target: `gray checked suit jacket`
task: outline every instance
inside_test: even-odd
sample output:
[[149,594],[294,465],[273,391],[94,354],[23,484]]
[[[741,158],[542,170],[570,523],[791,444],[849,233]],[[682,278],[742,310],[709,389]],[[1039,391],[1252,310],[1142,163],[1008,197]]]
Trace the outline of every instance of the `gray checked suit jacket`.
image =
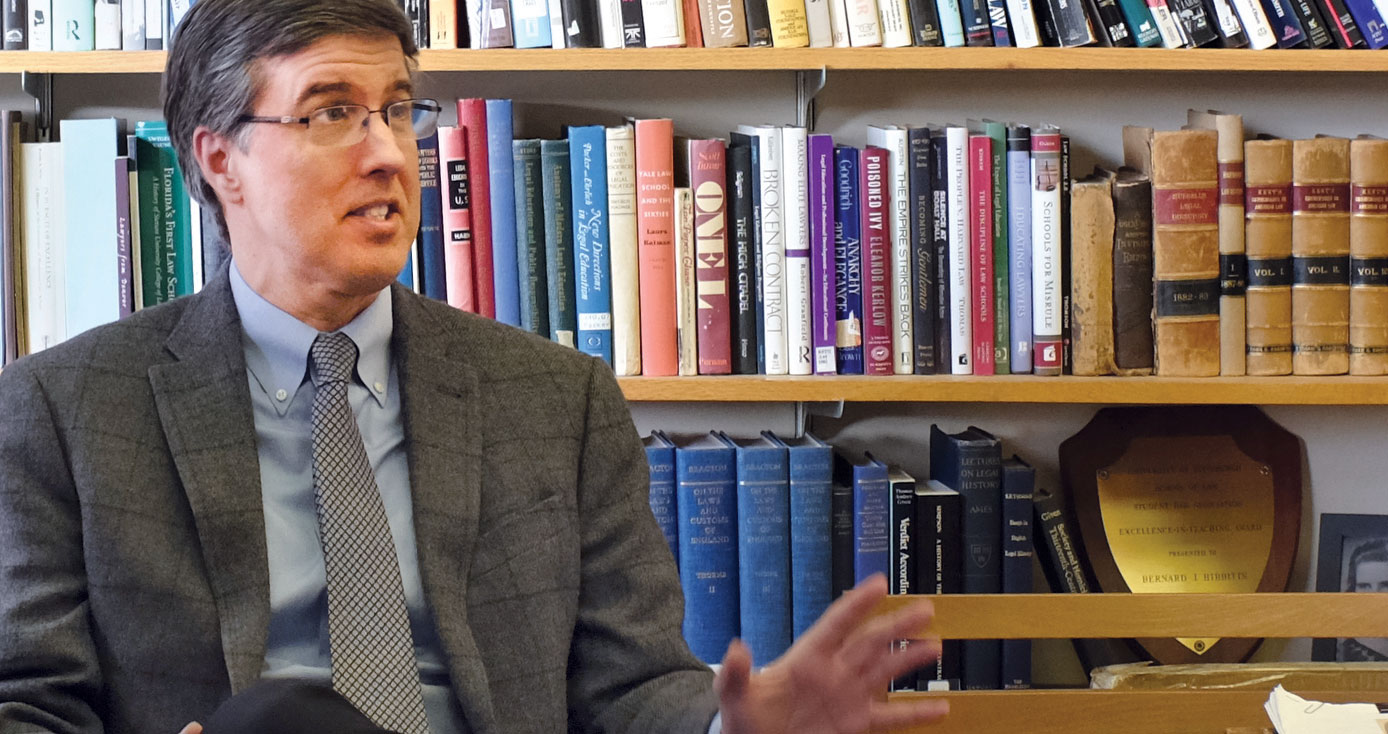
[[[147,310],[9,366],[0,376],[0,733],[174,734],[259,678],[270,616],[264,521],[254,429],[239,322],[225,270],[202,293]],[[476,734],[580,731],[705,733],[716,708],[709,671],[690,655],[680,636],[682,605],[674,564],[647,507],[645,456],[612,374],[600,361],[412,294],[395,286],[393,351],[399,365],[421,576],[469,729]]]

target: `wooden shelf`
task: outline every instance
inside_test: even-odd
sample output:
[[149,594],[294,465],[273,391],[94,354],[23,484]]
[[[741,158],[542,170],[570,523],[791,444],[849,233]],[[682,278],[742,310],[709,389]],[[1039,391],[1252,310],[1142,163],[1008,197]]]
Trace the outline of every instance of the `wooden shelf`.
[[[1146,72],[1263,72],[1352,73],[1388,72],[1388,52],[1362,50],[1133,49],[1131,48],[907,48],[785,49],[763,48],[703,49],[554,49],[426,50],[421,53],[421,68],[426,71],[737,71],[850,70],[996,70]],[[33,52],[0,51],[0,73],[37,72],[76,74],[157,73],[164,69],[165,53],[158,51]]]
[[954,402],[1130,404],[1364,405],[1388,405],[1388,379],[1369,377],[1249,377],[1227,378],[968,376],[823,376],[817,377],[721,376],[713,377],[627,377],[618,379],[629,402]]

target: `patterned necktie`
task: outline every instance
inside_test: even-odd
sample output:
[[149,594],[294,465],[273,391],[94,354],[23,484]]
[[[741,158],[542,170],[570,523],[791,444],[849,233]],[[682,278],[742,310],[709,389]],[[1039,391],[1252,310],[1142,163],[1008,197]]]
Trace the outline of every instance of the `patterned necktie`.
[[428,729],[396,552],[378,488],[348,398],[348,387],[358,355],[357,346],[344,333],[319,334],[309,351],[317,393],[312,406],[312,439],[315,498],[326,569],[333,687],[380,726],[404,734],[427,734]]

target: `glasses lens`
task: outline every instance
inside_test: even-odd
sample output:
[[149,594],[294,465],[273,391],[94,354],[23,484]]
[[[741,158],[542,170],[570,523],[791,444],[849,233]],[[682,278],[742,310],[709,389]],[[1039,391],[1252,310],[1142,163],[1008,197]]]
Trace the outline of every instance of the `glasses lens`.
[[400,105],[407,106],[410,117],[410,123],[415,139],[421,139],[426,138],[435,133],[437,129],[438,118],[441,108],[437,102],[431,99],[408,100]]
[[316,144],[326,146],[342,146],[354,144],[361,138],[364,131],[363,123],[368,113],[365,107],[358,105],[342,105],[317,109],[309,117],[308,128],[310,140]]

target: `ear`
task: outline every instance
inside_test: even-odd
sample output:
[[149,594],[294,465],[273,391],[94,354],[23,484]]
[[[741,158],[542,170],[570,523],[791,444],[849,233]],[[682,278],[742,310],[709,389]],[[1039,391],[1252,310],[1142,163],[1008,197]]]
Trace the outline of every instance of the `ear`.
[[229,205],[243,203],[242,183],[237,173],[236,156],[239,151],[234,141],[202,125],[194,130],[192,138],[192,147],[194,156],[205,178],[215,191],[224,208]]

